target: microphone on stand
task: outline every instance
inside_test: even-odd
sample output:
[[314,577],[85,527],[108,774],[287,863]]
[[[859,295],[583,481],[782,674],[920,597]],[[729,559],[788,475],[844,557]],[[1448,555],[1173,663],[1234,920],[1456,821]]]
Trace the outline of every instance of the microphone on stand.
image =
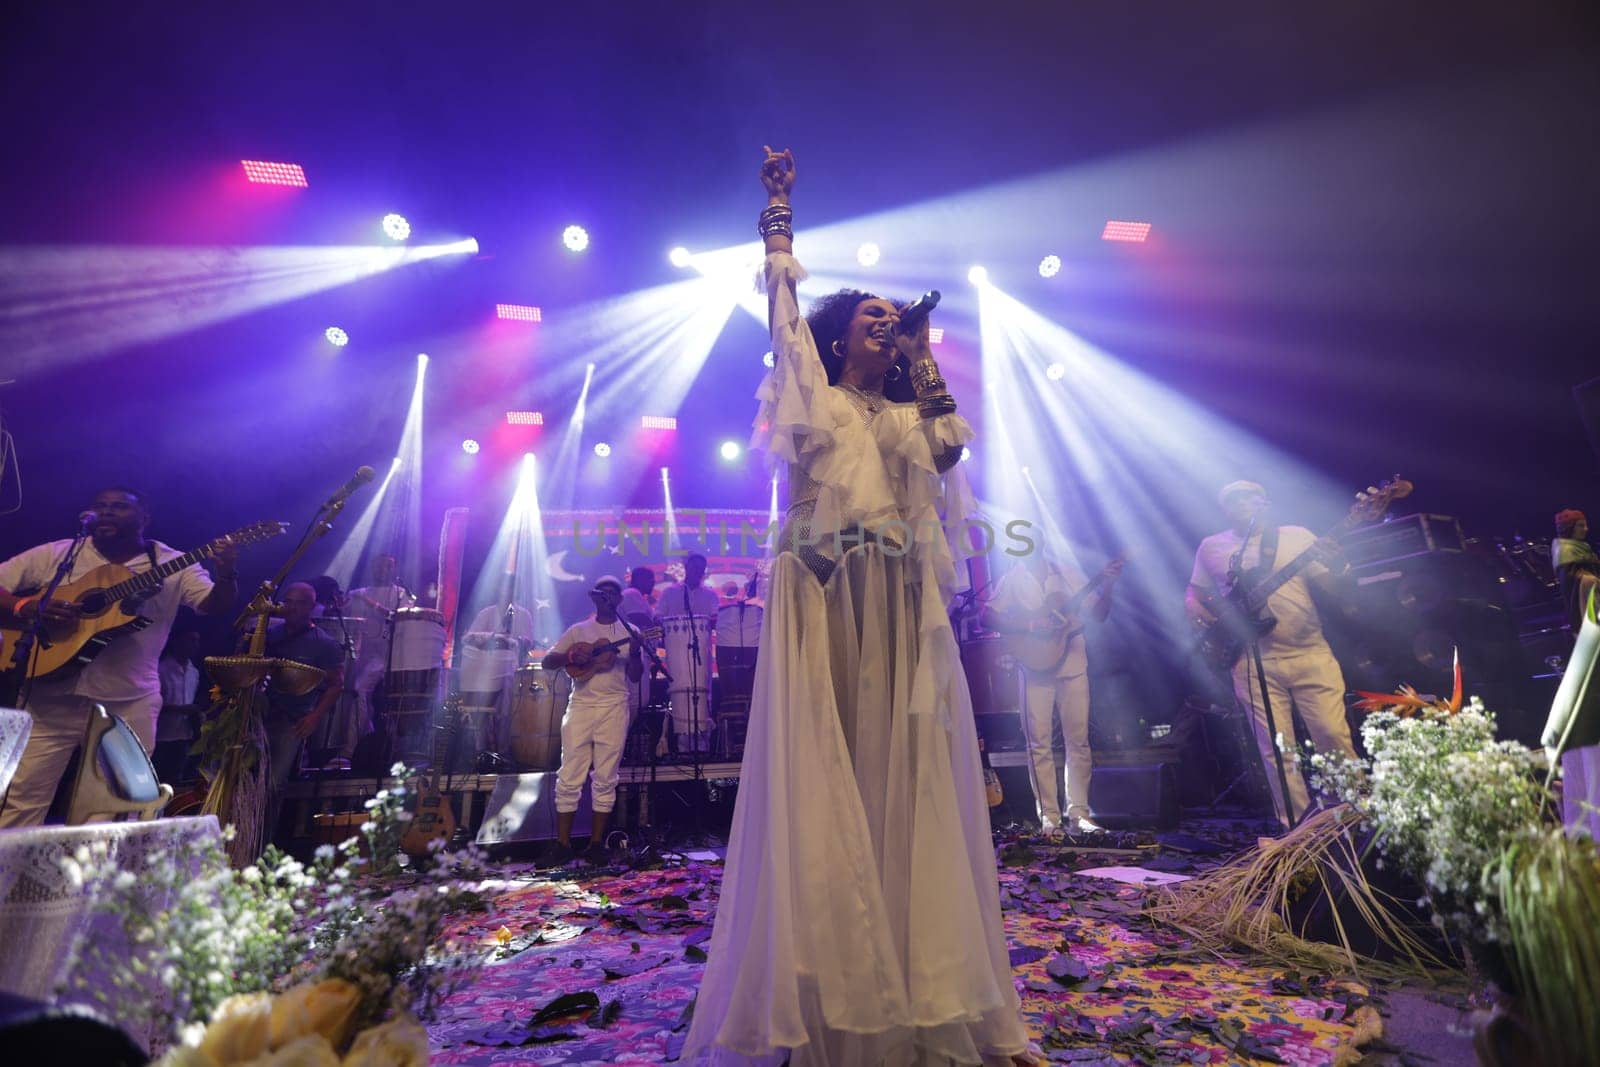
[[343,504],[358,488],[374,479],[376,473],[372,467],[364,465],[359,467],[352,477],[331,495],[323,505],[324,509],[330,510]]
[[87,534],[91,525],[95,522],[98,517],[98,512],[93,509],[86,509],[79,514],[78,518],[80,525],[80,536]]

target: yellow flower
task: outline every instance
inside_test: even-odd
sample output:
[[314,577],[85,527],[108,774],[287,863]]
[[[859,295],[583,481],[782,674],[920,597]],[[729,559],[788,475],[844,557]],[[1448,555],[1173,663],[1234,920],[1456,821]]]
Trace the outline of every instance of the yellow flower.
[[513,939],[513,935],[507,926],[502,925],[494,936],[496,941],[499,946],[503,947],[509,944]]
[[358,1035],[350,1051],[343,1060],[342,1067],[426,1067],[429,1061],[428,1032],[410,1015],[403,1015],[387,1023],[366,1030]]
[[323,981],[303,983],[278,994],[271,1003],[270,1046],[277,1049],[302,1036],[312,1034],[320,1035],[334,1048],[342,1048],[349,1036],[356,1012],[360,1005],[360,991],[352,984],[341,979],[328,979]]
[[340,1059],[326,1039],[319,1034],[306,1034],[267,1054],[238,1067],[339,1067]]
[[235,1064],[255,1058],[268,1050],[273,998],[265,993],[232,995],[217,1006],[199,1044],[199,1051],[218,1064]]

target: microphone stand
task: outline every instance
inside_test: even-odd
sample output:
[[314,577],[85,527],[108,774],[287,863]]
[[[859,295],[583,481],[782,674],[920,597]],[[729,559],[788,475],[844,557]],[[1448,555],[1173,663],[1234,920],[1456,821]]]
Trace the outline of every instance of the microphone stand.
[[33,679],[29,677],[28,665],[34,654],[35,648],[49,647],[44,615],[44,608],[61,584],[66,581],[72,570],[83,545],[89,538],[89,525],[80,521],[80,527],[46,587],[38,594],[35,618],[24,625],[13,650],[12,663],[3,682],[0,682],[0,697],[4,697],[7,706],[22,708],[31,694],[31,686]]
[[698,685],[701,651],[697,628],[695,624],[696,617],[692,604],[692,590],[685,584],[685,605],[689,622],[689,671],[691,722],[691,749],[694,781],[700,781],[703,777],[703,763],[699,746],[700,691]]
[[[1237,619],[1237,624],[1247,643],[1252,662],[1247,671],[1251,672],[1253,685],[1258,687],[1267,724],[1286,819],[1292,828],[1296,819],[1290,794],[1283,754],[1278,743],[1279,732],[1265,673],[1264,660],[1260,648],[1260,635],[1247,619]],[[1230,589],[1237,588],[1243,572],[1242,563],[1250,539],[1258,531],[1260,520],[1258,516],[1253,519],[1243,538],[1239,549],[1231,559],[1229,569]],[[1247,683],[1247,694],[1252,685]]]

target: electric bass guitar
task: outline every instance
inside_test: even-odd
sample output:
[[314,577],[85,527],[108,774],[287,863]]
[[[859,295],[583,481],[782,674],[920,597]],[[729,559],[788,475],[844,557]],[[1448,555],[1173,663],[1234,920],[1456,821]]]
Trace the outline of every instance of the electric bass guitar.
[[1026,630],[1003,634],[1005,647],[1011,656],[1030,671],[1048,673],[1055,671],[1065,659],[1071,640],[1084,630],[1080,615],[1087,598],[1108,583],[1126,561],[1129,553],[1125,551],[1114,558],[1082,588],[1056,610],[1047,610],[1043,617],[1032,621]]
[[[122,564],[107,563],[56,589],[51,602],[75,605],[78,618],[61,624],[47,623],[28,660],[28,679],[51,679],[69,676],[85,666],[118,637],[144,629],[152,621],[137,614],[139,606],[154,593],[165,578],[215,554],[225,539],[242,547],[286,533],[287,523],[262,521],[240,529],[196,549],[137,574]],[[23,624],[15,620],[0,621],[0,668],[11,663],[17,642],[26,631]]]
[[1219,595],[1203,598],[1203,604],[1217,616],[1216,621],[1203,626],[1196,648],[1207,664],[1218,671],[1231,670],[1249,646],[1272,631],[1278,621],[1264,610],[1271,595],[1310,565],[1323,560],[1325,553],[1335,548],[1339,539],[1356,527],[1380,520],[1393,502],[1409,495],[1414,489],[1413,483],[1396,476],[1380,485],[1356,494],[1356,502],[1342,520],[1314,545],[1269,575],[1259,574],[1259,567],[1241,574],[1233,586]]
[[434,841],[449,841],[457,828],[457,818],[449,799],[439,789],[440,778],[450,754],[449,749],[458,729],[462,701],[459,696],[450,696],[445,702],[446,725],[441,737],[436,739],[433,764],[430,775],[418,781],[415,809],[400,842],[400,849],[414,859],[423,859],[431,853]]
[[[582,681],[612,668],[615,664],[618,652],[636,639],[633,635],[609,642],[577,642],[566,651],[567,661],[563,669],[575,681]],[[640,631],[639,638],[648,641],[655,641],[662,636],[663,630],[658,627]],[[573,662],[575,656],[583,662]]]

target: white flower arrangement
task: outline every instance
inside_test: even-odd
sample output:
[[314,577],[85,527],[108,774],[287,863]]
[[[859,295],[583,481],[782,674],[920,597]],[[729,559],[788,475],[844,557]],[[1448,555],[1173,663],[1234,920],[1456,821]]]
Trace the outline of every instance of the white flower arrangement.
[[1515,841],[1538,830],[1548,798],[1541,781],[1547,766],[1544,754],[1512,741],[1496,741],[1494,717],[1476,697],[1458,711],[1437,703],[1413,705],[1414,715],[1385,710],[1372,712],[1362,725],[1362,739],[1369,755],[1364,761],[1324,752],[1311,756],[1314,786],[1354,807],[1374,834],[1381,853],[1422,884],[1435,924],[1478,942],[1497,942],[1507,936],[1496,898],[1483,873]]
[[[114,1019],[151,1021],[158,1046],[176,1042],[170,1062],[191,1064],[244,1062],[204,1038],[220,1026],[225,1034],[244,1024],[228,1021],[236,1015],[254,1017],[296,990],[287,1005],[319,1000],[316,1019],[330,1003],[349,1004],[348,1027],[326,1028],[327,1062],[339,1063],[353,1035],[392,1020],[428,1019],[442,997],[466,976],[466,960],[438,940],[448,915],[478,904],[476,885],[483,873],[482,854],[475,849],[450,854],[437,847],[429,860],[403,872],[397,850],[407,790],[395,784],[367,804],[371,814],[362,838],[318,847],[309,866],[270,848],[258,862],[238,870],[229,867],[224,848],[215,841],[193,842],[150,858],[146,871],[121,873],[103,850],[82,849],[65,863],[69,878],[95,885],[96,915],[111,916],[121,936],[80,943],[62,992],[95,1001]],[[399,1052],[415,1034],[401,1026],[363,1052],[361,1063],[426,1062],[425,1034],[421,1060]],[[276,1040],[267,1041],[251,1055],[274,1054],[307,1036],[306,1028],[281,1027]],[[298,1045],[295,1062],[325,1062]],[[397,764],[396,777],[409,773]]]

